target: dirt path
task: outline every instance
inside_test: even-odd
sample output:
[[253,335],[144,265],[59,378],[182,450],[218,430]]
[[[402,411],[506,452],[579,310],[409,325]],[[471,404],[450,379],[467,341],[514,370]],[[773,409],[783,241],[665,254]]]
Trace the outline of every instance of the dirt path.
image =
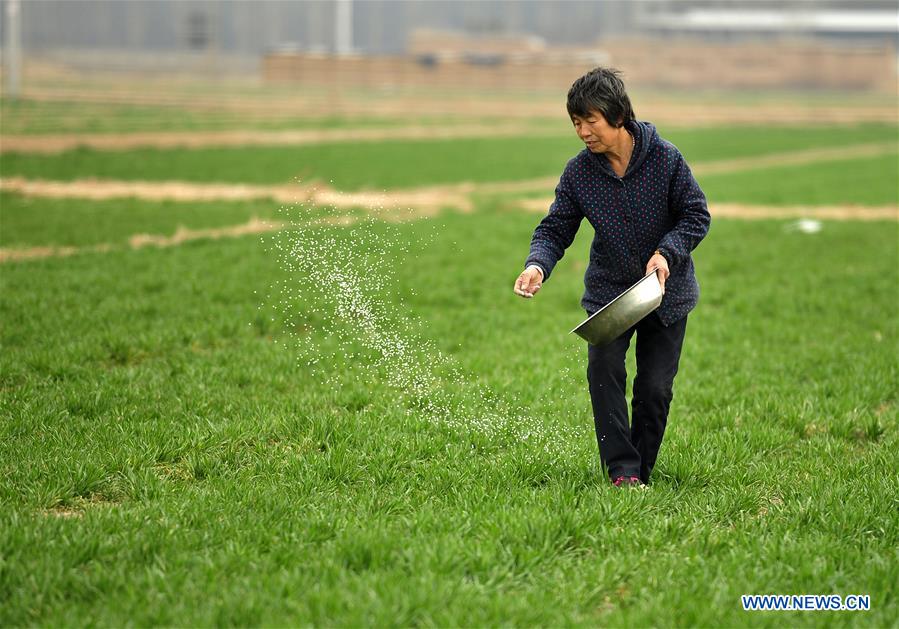
[[[47,154],[58,153],[81,146],[99,150],[125,150],[143,147],[166,148],[184,148],[274,145],[305,145],[325,143],[368,142],[386,140],[417,140],[510,137],[522,134],[521,126],[481,125],[417,126],[353,129],[270,131],[261,130],[190,132],[150,132],[119,134],[76,134],[0,136],[0,152],[13,152]],[[538,135],[557,136],[560,131],[551,127],[529,127],[526,132],[531,136]]]
[[[518,181],[446,184],[386,192],[366,191],[341,193],[326,186],[229,184],[168,181],[156,182],[86,179],[70,181],[31,180],[20,177],[0,178],[0,189],[34,197],[109,199],[130,197],[155,201],[231,201],[269,199],[282,203],[305,201],[338,208],[373,207],[395,210],[411,210],[426,215],[432,215],[446,206],[469,212],[473,209],[472,195],[518,194],[553,190],[557,182],[557,176]],[[791,166],[888,154],[897,151],[897,143],[892,142],[864,144],[839,148],[821,148],[694,164],[693,170],[697,175],[720,174],[783,166]],[[524,208],[539,204],[548,209],[551,198],[524,201]]]
[[[299,89],[292,95],[280,94],[252,95],[228,93],[201,94],[173,92],[170,85],[153,90],[109,85],[88,89],[70,86],[28,87],[22,97],[42,101],[179,107],[187,110],[232,112],[255,117],[288,117],[354,115],[403,118],[424,111],[436,116],[502,117],[515,119],[565,116],[564,99],[531,96],[523,97],[488,98],[476,93],[467,93],[464,98],[447,98],[445,90],[432,95],[423,90],[412,94],[379,95],[375,98],[356,98],[331,89],[303,97]],[[895,104],[841,104],[765,100],[753,103],[718,102],[714,103],[666,101],[653,94],[638,105],[637,116],[658,124],[694,126],[733,124],[789,125],[796,124],[849,124],[865,122],[884,122],[894,124],[898,121]]]
[[[201,239],[215,240],[225,238],[234,238],[247,235],[258,234],[280,230],[284,227],[284,223],[277,221],[264,221],[254,217],[244,224],[217,228],[191,230],[180,225],[172,236],[145,234],[135,234],[129,238],[127,248],[138,249],[149,246],[160,248],[175,246],[188,242]],[[51,257],[65,257],[81,253],[102,253],[119,250],[124,250],[127,246],[103,243],[101,244],[79,247],[59,247],[51,246],[16,249],[0,249],[0,263],[39,259]]]
[[[734,203],[717,203],[710,205],[709,210],[713,217],[721,217],[753,220],[787,218],[802,218],[836,220],[880,221],[885,220],[899,220],[899,206],[873,206],[845,205],[823,206],[762,206]],[[546,213],[552,199],[532,199],[515,200],[509,204],[510,208],[541,214]]]
[[102,200],[121,198],[134,198],[153,201],[237,201],[270,199],[280,203],[313,202],[317,205],[330,206],[341,209],[358,207],[403,210],[414,208],[415,212],[426,216],[434,214],[444,207],[450,207],[469,212],[473,207],[469,194],[477,189],[473,184],[437,186],[384,193],[375,191],[341,192],[325,187],[294,185],[267,185],[199,183],[171,181],[156,182],[140,181],[117,181],[89,179],[69,181],[30,180],[18,177],[0,179],[0,190],[14,192],[32,197],[71,198]]
[[694,173],[703,175],[731,173],[747,170],[763,169],[782,166],[793,166],[825,161],[838,161],[859,158],[874,157],[896,152],[899,148],[896,141],[889,142],[861,144],[842,147],[834,147],[811,149],[751,157],[717,161],[713,162],[699,162],[692,169]]
[[387,140],[415,140],[516,137],[525,132],[531,136],[559,136],[560,127],[527,125],[523,131],[521,125],[460,124],[440,127],[419,125],[378,128],[362,128],[290,130],[278,131],[253,130],[173,132],[141,132],[122,134],[111,133],[32,135],[12,135],[0,136],[0,152],[14,152],[38,154],[54,154],[80,147],[106,151],[129,150],[144,147],[165,149],[182,148],[255,146],[295,146],[328,143],[371,142]]
[[749,220],[793,218],[803,218],[829,220],[880,221],[888,220],[899,221],[899,206],[868,206],[848,205],[826,206],[757,206],[742,204],[725,204],[711,205],[710,211],[714,217],[736,218]]
[[[166,181],[162,182],[85,180],[65,181],[30,180],[19,177],[0,179],[0,190],[38,197],[95,199],[100,200],[131,197],[155,201],[230,201],[268,199],[287,204],[303,202],[336,209],[366,208],[383,220],[401,220],[433,216],[446,207],[469,213],[474,209],[473,196],[511,194],[551,190],[558,179],[553,177],[511,182],[463,183],[386,192],[343,192],[321,186],[225,184]],[[801,218],[840,220],[899,220],[899,206],[870,207],[849,205],[831,206],[756,206],[744,204],[713,204],[710,209],[713,216],[744,219]],[[880,155],[896,151],[896,143],[876,143],[836,149],[827,148],[695,164],[693,170],[698,174],[714,174]],[[146,246],[167,247],[198,239],[230,238],[282,229],[283,223],[253,219],[245,224],[215,229],[193,230],[181,227],[172,236],[137,234],[128,239],[131,249]],[[107,252],[125,247],[105,243],[86,247],[36,247],[21,249],[0,249],[0,263],[54,257],[63,257],[85,252]],[[510,200],[506,207],[538,213],[545,213],[552,201],[551,197]],[[359,219],[345,216],[334,216],[318,220],[331,224],[348,225]]]
[[[0,248],[0,263],[15,262],[57,257],[65,257],[85,253],[102,253],[147,247],[167,248],[198,240],[215,240],[278,231],[288,225],[281,221],[260,220],[254,217],[244,224],[215,228],[193,230],[180,225],[171,236],[155,234],[135,234],[128,238],[127,245],[104,243],[80,247],[64,246],[47,246],[23,248]],[[794,218],[834,220],[879,221],[888,220],[899,221],[899,206],[870,207],[846,205],[842,206],[756,206],[741,204],[715,204],[709,208],[712,216],[750,220]],[[347,226],[357,223],[362,218],[353,216],[335,215],[314,220],[309,224],[323,224]],[[542,213],[546,211],[546,206],[541,199],[519,200],[513,208]],[[396,214],[378,215],[389,220],[405,217]],[[404,218],[421,218],[422,214],[418,213]]]

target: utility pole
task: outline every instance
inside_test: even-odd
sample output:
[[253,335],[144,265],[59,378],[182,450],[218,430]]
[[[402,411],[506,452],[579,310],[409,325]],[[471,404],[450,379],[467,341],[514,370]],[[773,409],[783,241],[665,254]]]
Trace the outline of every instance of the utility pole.
[[335,13],[335,51],[338,56],[345,56],[353,53],[352,4],[352,0],[336,0]]
[[20,54],[21,44],[21,9],[20,0],[6,0],[6,25],[5,42],[3,58],[5,90],[6,97],[14,101],[18,98],[20,89],[20,76],[21,58]]

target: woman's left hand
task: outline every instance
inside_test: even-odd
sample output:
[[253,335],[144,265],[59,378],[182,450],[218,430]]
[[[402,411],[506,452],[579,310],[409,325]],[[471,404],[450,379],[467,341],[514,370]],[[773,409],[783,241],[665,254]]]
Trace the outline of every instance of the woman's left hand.
[[661,254],[655,253],[650,259],[647,264],[645,274],[648,275],[655,268],[661,287],[663,295],[665,290],[665,283],[670,274],[670,273],[667,261]]

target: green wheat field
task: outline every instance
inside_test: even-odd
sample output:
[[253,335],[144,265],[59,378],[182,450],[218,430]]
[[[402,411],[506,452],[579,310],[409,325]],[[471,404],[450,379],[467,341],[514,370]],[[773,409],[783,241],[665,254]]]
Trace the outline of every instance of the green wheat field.
[[[433,218],[304,226],[330,209],[283,209],[274,201],[214,202],[54,199],[1,193],[0,248],[84,247],[73,255],[3,262],[0,274],[0,626],[895,626],[899,617],[899,431],[897,425],[899,234],[896,221],[824,221],[816,234],[797,230],[794,219],[749,220],[714,218],[709,235],[694,254],[703,296],[690,319],[666,437],[650,487],[617,490],[601,475],[586,383],[586,346],[567,332],[584,317],[579,302],[590,235],[587,223],[537,299],[524,301],[511,292],[539,215],[514,208],[514,193],[478,196],[470,213],[448,208]],[[508,181],[556,175],[578,148],[576,137],[533,137],[211,149],[103,151],[81,148],[55,155],[2,153],[2,176],[58,180],[85,178],[280,183],[299,179],[331,182],[339,190],[404,188],[464,181]],[[421,399],[396,385],[374,349],[335,313],[335,291],[286,266],[276,253],[295,228],[342,253],[338,257],[367,284],[371,268],[390,272],[375,293],[388,313],[384,324],[409,341],[415,369],[431,377],[451,413],[483,412],[507,420],[495,431],[427,418]],[[880,206],[897,204],[896,148],[882,155],[699,176],[712,203]],[[660,129],[694,164],[832,146],[897,141],[894,125],[840,127]],[[744,612],[741,594],[870,594],[869,612]],[[243,224],[251,218],[296,222],[279,232],[130,249],[129,236]],[[521,439],[514,422],[522,415],[544,430],[536,439]],[[12,116],[10,133],[44,132]]]

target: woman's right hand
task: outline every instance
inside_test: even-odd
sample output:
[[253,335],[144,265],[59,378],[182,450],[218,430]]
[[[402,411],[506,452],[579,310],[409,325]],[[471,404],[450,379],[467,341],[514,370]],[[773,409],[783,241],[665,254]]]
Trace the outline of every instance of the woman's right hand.
[[519,275],[515,283],[514,288],[515,294],[525,298],[532,298],[538,292],[542,285],[543,275],[541,271],[535,267],[529,267]]

